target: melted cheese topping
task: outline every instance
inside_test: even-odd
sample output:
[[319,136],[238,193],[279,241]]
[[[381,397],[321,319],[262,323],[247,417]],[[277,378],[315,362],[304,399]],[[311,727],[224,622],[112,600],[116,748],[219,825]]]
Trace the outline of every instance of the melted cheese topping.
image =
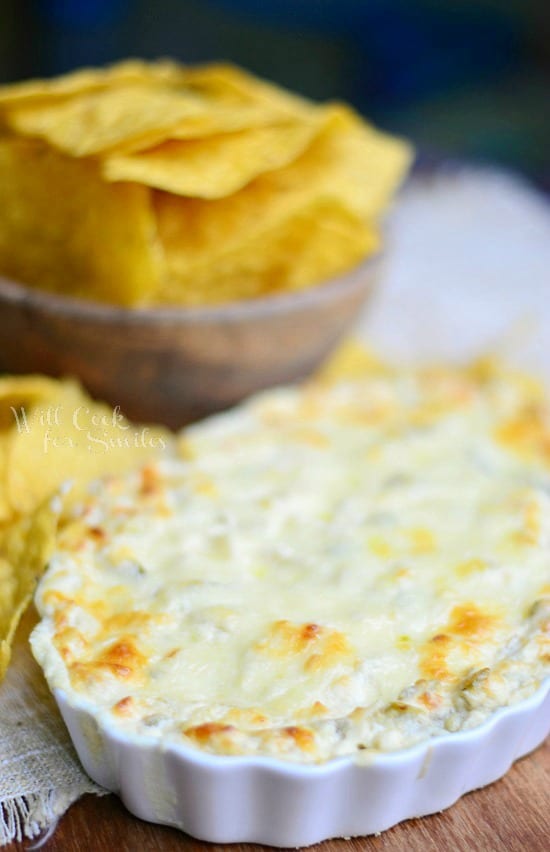
[[185,431],[181,444],[183,459],[170,458],[125,477],[98,482],[62,526],[57,549],[36,597],[43,619],[31,642],[50,683],[90,702],[96,713],[126,731],[226,754],[268,754],[299,761],[320,761],[359,751],[399,749],[431,736],[477,725],[496,709],[531,694],[550,670],[550,501],[549,434],[542,405],[528,386],[512,377],[471,371],[429,370],[414,373],[390,372],[351,382],[267,392],[238,409]]

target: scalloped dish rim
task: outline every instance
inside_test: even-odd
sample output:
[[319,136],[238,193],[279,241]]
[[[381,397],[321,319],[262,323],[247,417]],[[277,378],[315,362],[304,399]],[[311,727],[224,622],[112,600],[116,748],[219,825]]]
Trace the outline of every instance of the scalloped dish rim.
[[[98,783],[119,795],[130,813],[151,822],[173,826],[209,843],[256,842],[280,847],[305,846],[331,838],[368,835],[389,829],[405,819],[428,815],[449,807],[466,793],[500,779],[515,761],[528,754],[543,743],[550,730],[550,713],[544,713],[547,703],[550,710],[550,677],[545,678],[533,694],[511,705],[499,708],[478,726],[421,740],[410,747],[358,757],[358,755],[344,755],[312,766],[261,755],[219,755],[193,749],[185,744],[166,743],[141,734],[127,734],[118,730],[105,716],[90,709],[93,702],[54,687],[53,693],[85,771]],[[358,822],[350,827],[341,807],[343,799],[328,790],[323,799],[320,784],[339,783],[344,797],[349,794],[349,782],[354,774],[354,787],[359,779],[367,787],[359,793],[360,804],[381,796],[385,774],[402,773],[403,787],[390,778],[392,796],[385,795],[375,821],[371,815],[354,814]],[[446,750],[461,747],[464,759],[470,747],[476,746],[476,759],[468,776],[461,779],[461,768],[455,760],[450,771],[444,771],[433,788],[421,794],[423,804],[411,804],[412,792],[405,770],[413,769],[416,774],[412,780],[430,782],[429,769],[442,756],[444,770],[450,770]],[[507,757],[496,769],[481,748]],[[292,802],[297,794],[306,801],[289,812],[288,792],[292,792]],[[256,809],[271,817],[263,823],[245,805],[256,805]],[[233,820],[236,795],[246,819]],[[182,813],[189,806],[194,814],[192,821]],[[506,729],[501,737],[496,734],[503,723]],[[396,809],[394,800],[397,792],[402,793]],[[179,799],[169,795],[178,787]],[[164,787],[164,795],[159,798],[158,791]],[[252,791],[249,783],[254,778],[255,785]],[[514,737],[507,728],[514,726]]]

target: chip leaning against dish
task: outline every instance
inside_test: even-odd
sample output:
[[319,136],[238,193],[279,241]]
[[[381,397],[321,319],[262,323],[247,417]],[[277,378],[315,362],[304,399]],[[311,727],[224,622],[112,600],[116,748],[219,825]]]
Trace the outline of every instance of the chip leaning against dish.
[[60,688],[118,730],[225,754],[261,754],[312,763],[360,751],[398,749],[438,734],[474,727],[497,709],[531,695],[550,670],[550,478],[547,423],[542,403],[524,380],[493,369],[385,371],[366,379],[266,392],[240,408],[187,430],[182,443],[183,460],[164,460],[125,477],[113,477],[94,486],[66,522],[36,598],[43,620],[32,636],[32,646],[52,688]]
[[38,375],[0,377],[0,683],[10,662],[11,646],[20,618],[32,599],[38,577],[42,574],[49,551],[55,539],[58,518],[48,503],[52,494],[69,481],[73,483],[71,490],[72,499],[78,499],[79,487],[101,475],[129,470],[167,448],[172,438],[171,434],[161,427],[133,426],[119,411],[89,397],[76,381],[60,380]]

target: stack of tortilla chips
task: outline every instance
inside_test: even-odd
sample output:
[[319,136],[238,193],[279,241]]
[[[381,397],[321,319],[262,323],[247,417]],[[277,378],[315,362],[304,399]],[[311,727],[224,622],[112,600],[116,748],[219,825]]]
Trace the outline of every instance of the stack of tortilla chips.
[[0,274],[49,291],[127,306],[211,304],[304,288],[349,270],[379,247],[379,222],[411,162],[409,145],[375,130],[348,106],[338,104],[316,105],[227,64],[188,67],[169,62],[128,61],[103,69],[78,71],[56,79],[18,83],[0,88]]

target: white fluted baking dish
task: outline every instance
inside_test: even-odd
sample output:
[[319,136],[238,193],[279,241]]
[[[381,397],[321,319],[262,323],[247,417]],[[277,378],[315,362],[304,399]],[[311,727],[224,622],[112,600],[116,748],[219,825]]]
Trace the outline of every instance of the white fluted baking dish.
[[357,836],[381,832],[406,819],[431,814],[446,809],[468,792],[496,781],[508,771],[512,763],[541,744],[550,731],[550,678],[530,698],[498,711],[477,728],[433,738],[408,749],[380,755],[363,764],[348,756],[320,765],[301,765],[271,758],[219,756],[171,743],[163,747],[152,738],[122,735],[105,719],[95,717],[84,700],[71,699],[61,690],[53,691],[83,766],[96,782],[119,795],[127,808],[140,819],[176,827],[201,840],[220,843],[253,842],[282,847],[306,846],[329,838]]
[[273,391],[185,432],[181,459],[165,458],[126,475],[92,483],[83,498],[68,506],[35,601],[43,619],[30,638],[33,650],[57,699],[85,768],[97,782],[119,793],[130,810],[144,819],[177,826],[203,840],[303,846],[331,837],[377,833],[402,820],[442,810],[468,791],[498,779],[515,760],[540,743],[550,727],[548,669],[550,521],[550,475],[542,455],[537,466],[521,441],[544,427],[543,412],[528,379],[477,368],[392,374],[351,382]]

